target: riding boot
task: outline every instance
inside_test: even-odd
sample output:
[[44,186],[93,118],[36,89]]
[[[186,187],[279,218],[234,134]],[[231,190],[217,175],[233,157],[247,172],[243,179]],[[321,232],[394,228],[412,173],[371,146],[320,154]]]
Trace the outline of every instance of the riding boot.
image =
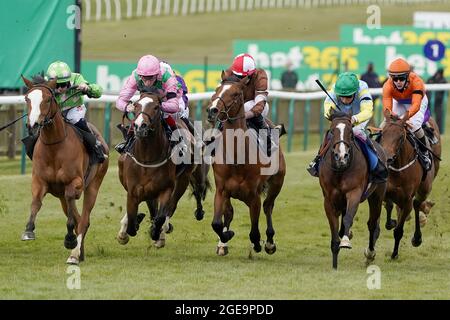
[[103,149],[103,148],[100,141],[96,139],[95,135],[92,132],[88,126],[86,121],[85,119],[81,119],[74,125],[84,131],[85,133],[82,132],[84,142],[86,147],[90,152],[94,154],[97,159],[98,163],[103,163],[108,156],[104,154]]
[[269,126],[267,124],[262,114],[259,115],[252,118],[248,119],[255,127],[258,131],[258,134],[260,130],[266,130],[267,136],[266,135],[266,140],[267,156],[271,158],[271,130]]
[[419,138],[417,139],[421,142],[417,144],[419,145],[420,158],[421,160],[425,170],[428,171],[431,169],[431,160],[430,155],[428,150],[429,148],[429,144],[427,139],[425,135],[421,138]]
[[307,168],[307,170],[310,174],[310,175],[314,177],[318,177],[319,175],[319,171],[318,173],[319,168],[319,164],[322,158],[322,154],[325,148],[327,147],[328,143],[328,131],[324,136],[324,138],[320,146],[318,153],[312,162],[310,162]]
[[388,170],[383,161],[379,158],[378,153],[374,145],[372,140],[368,137],[366,140],[367,145],[373,150],[377,157],[377,163],[375,168],[370,172],[371,176],[371,182],[376,183],[383,183],[387,181],[388,175]]
[[280,137],[286,134],[287,132],[284,126],[284,124],[280,124],[276,125],[270,120],[271,119],[265,118],[265,120],[267,124],[270,128],[271,130],[275,129],[279,130],[279,137]]

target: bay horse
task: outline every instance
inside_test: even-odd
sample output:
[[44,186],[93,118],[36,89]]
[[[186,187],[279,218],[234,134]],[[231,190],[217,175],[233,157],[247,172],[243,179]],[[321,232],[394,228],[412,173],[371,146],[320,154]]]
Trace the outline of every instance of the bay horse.
[[[265,191],[266,195],[263,205],[267,223],[265,250],[268,254],[273,254],[276,250],[276,245],[273,238],[275,233],[272,222],[272,213],[275,201],[282,188],[286,171],[285,159],[280,147],[278,147],[279,152],[273,152],[269,160],[263,158],[259,152],[260,157],[256,158],[258,151],[256,144],[256,137],[251,134],[252,130],[248,130],[244,113],[244,91],[249,80],[248,76],[237,82],[226,78],[222,71],[222,82],[212,97],[208,107],[208,121],[216,126],[219,122],[223,124],[223,134],[217,136],[215,142],[221,144],[216,148],[214,160],[212,165],[215,179],[214,217],[212,223],[212,227],[219,237],[216,253],[225,256],[228,252],[228,242],[235,234],[230,228],[234,213],[230,198],[238,199],[243,202],[249,207],[251,224],[251,230],[249,236],[255,252],[261,252],[260,234],[258,225],[261,208],[261,194]],[[235,134],[237,134],[238,143],[234,145]],[[240,133],[248,138],[238,137]]]
[[[389,110],[385,109],[384,114],[386,122],[381,132],[380,142],[386,153],[388,161],[389,175],[387,189],[385,198],[387,205],[388,220],[387,224],[390,223],[390,214],[392,210],[393,203],[397,205],[398,217],[397,223],[393,223],[395,227],[394,232],[395,243],[391,258],[395,260],[398,256],[400,241],[403,236],[403,231],[404,224],[412,209],[414,209],[415,215],[415,230],[414,235],[411,241],[413,246],[417,247],[421,245],[422,241],[420,218],[420,210],[428,213],[430,205],[427,198],[432,189],[432,183],[438,172],[440,163],[438,158],[433,157],[431,170],[427,172],[425,176],[412,141],[414,141],[409,131],[407,122],[409,119],[407,112],[402,119],[391,114]],[[439,130],[434,119],[430,118],[429,122],[434,130],[438,142],[431,147],[434,154],[440,157],[441,153],[441,146]]]
[[[31,130],[40,135],[34,148],[32,164],[32,194],[31,213],[25,231],[22,236],[22,240],[35,240],[35,219],[42,205],[42,200],[48,192],[59,199],[64,212],[67,217],[67,232],[64,242],[65,247],[72,250],[67,262],[69,264],[77,264],[85,259],[84,248],[84,240],[90,224],[90,214],[95,204],[98,192],[108,168],[109,161],[107,158],[102,164],[89,165],[89,156],[81,138],[74,127],[65,122],[55,97],[56,80],[35,84],[22,76],[24,82],[28,89],[25,98],[28,110],[28,116],[27,123]],[[110,153],[108,147],[96,128],[90,123],[91,129],[102,144],[106,154]],[[77,209],[76,202],[81,196],[84,191],[82,215],[80,216]]]
[[[386,183],[369,184],[369,168],[365,157],[353,133],[351,119],[351,115],[337,111],[331,114],[331,123],[329,133],[330,141],[323,159],[319,165],[319,180],[324,198],[324,206],[331,232],[332,267],[337,270],[338,260],[338,254],[341,248],[351,249],[351,228],[360,203],[367,198],[369,205],[369,218],[367,223],[369,232],[369,245],[365,251],[366,263],[370,264],[376,256],[375,245],[380,232],[379,219],[386,188]],[[386,158],[380,147],[374,142],[381,160],[386,162]],[[340,229],[338,220],[342,215]]]
[[[134,104],[137,116],[134,122],[134,127],[136,139],[129,152],[122,154],[118,161],[120,182],[127,192],[127,210],[121,221],[121,226],[117,238],[119,243],[125,245],[129,240],[129,236],[135,236],[143,219],[144,214],[138,214],[138,207],[140,203],[145,201],[148,207],[152,222],[150,230],[150,235],[157,249],[165,246],[166,233],[170,233],[173,228],[169,221],[176,209],[178,202],[186,190],[190,182],[200,205],[196,211],[197,220],[201,220],[203,216],[203,211],[201,207],[201,201],[205,198],[207,181],[207,171],[209,167],[201,167],[202,172],[197,172],[197,166],[192,162],[185,165],[184,171],[177,177],[175,164],[172,160],[172,152],[169,140],[163,126],[163,113],[161,109],[161,95],[150,92],[142,92],[139,99]],[[183,121],[177,121],[178,125],[185,130],[185,136],[190,135]],[[197,176],[192,177],[195,171]]]

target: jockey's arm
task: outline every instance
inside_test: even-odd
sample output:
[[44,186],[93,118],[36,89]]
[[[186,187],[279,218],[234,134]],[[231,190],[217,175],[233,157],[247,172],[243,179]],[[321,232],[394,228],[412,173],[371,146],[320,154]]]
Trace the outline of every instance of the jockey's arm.
[[355,118],[355,122],[353,123],[355,126],[368,120],[373,116],[373,102],[370,98],[366,97],[365,97],[361,99],[360,104],[360,112],[357,114],[352,116]]
[[88,97],[91,98],[100,98],[102,94],[103,91],[101,86],[97,84],[89,84],[89,89],[87,93]]
[[[324,102],[324,117],[329,120],[330,118],[331,113],[332,109],[336,109],[336,108],[334,104],[331,99],[327,96]],[[333,93],[330,94],[334,95]]]
[[263,69],[258,69],[254,83],[255,85],[255,96],[254,100],[255,104],[251,110],[246,113],[246,118],[256,117],[263,113],[265,107],[267,102],[268,96],[268,78],[266,73]]
[[175,113],[179,112],[181,107],[179,101],[179,97],[180,99],[182,93],[177,79],[173,72],[166,71],[162,76],[163,88],[166,95],[166,100],[162,102],[161,107],[162,111],[169,113]]
[[369,91],[368,86],[365,82],[360,81],[360,88],[356,98],[358,98],[360,102],[360,111],[359,113],[352,116],[352,121],[355,126],[368,120],[373,116],[373,102],[372,97]]
[[413,117],[420,109],[424,94],[425,94],[425,88],[424,84],[422,80],[416,79],[412,84],[412,89],[411,106],[408,111],[409,118]]
[[392,86],[394,84],[391,84],[389,79],[384,85],[383,87],[382,94],[383,99],[382,100],[383,110],[387,109],[388,110],[392,113],[393,113],[392,108],[393,110],[393,105]]
[[130,75],[124,85],[119,94],[119,96],[116,102],[116,108],[121,111],[124,112],[130,100],[133,96],[135,93],[137,89],[137,83],[135,80],[133,75]]

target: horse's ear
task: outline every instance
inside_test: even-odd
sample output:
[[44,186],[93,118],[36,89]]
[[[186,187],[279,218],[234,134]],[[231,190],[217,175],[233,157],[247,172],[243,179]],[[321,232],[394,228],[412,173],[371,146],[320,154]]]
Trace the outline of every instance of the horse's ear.
[[246,85],[250,82],[250,78],[248,76],[244,77],[244,78],[240,80],[240,84],[242,85]]
[[226,77],[225,76],[225,72],[226,71],[222,70],[221,75],[221,80],[224,81]]
[[390,120],[391,113],[389,109],[385,108],[384,107],[383,114],[387,122],[391,121]]
[[47,86],[54,90],[55,89],[56,89],[57,80],[56,79],[52,79],[54,80],[51,80],[47,82]]
[[22,75],[21,76],[21,77],[23,81],[29,90],[33,85],[33,83]]

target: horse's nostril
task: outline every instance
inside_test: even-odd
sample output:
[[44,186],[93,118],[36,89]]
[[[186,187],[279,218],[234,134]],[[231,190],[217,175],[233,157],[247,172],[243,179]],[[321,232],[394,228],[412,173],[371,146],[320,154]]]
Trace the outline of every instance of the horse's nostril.
[[147,124],[146,123],[142,123],[141,126],[141,128],[146,128],[147,126]]
[[344,159],[348,159],[349,158],[349,154],[347,152],[346,154],[345,152]]

